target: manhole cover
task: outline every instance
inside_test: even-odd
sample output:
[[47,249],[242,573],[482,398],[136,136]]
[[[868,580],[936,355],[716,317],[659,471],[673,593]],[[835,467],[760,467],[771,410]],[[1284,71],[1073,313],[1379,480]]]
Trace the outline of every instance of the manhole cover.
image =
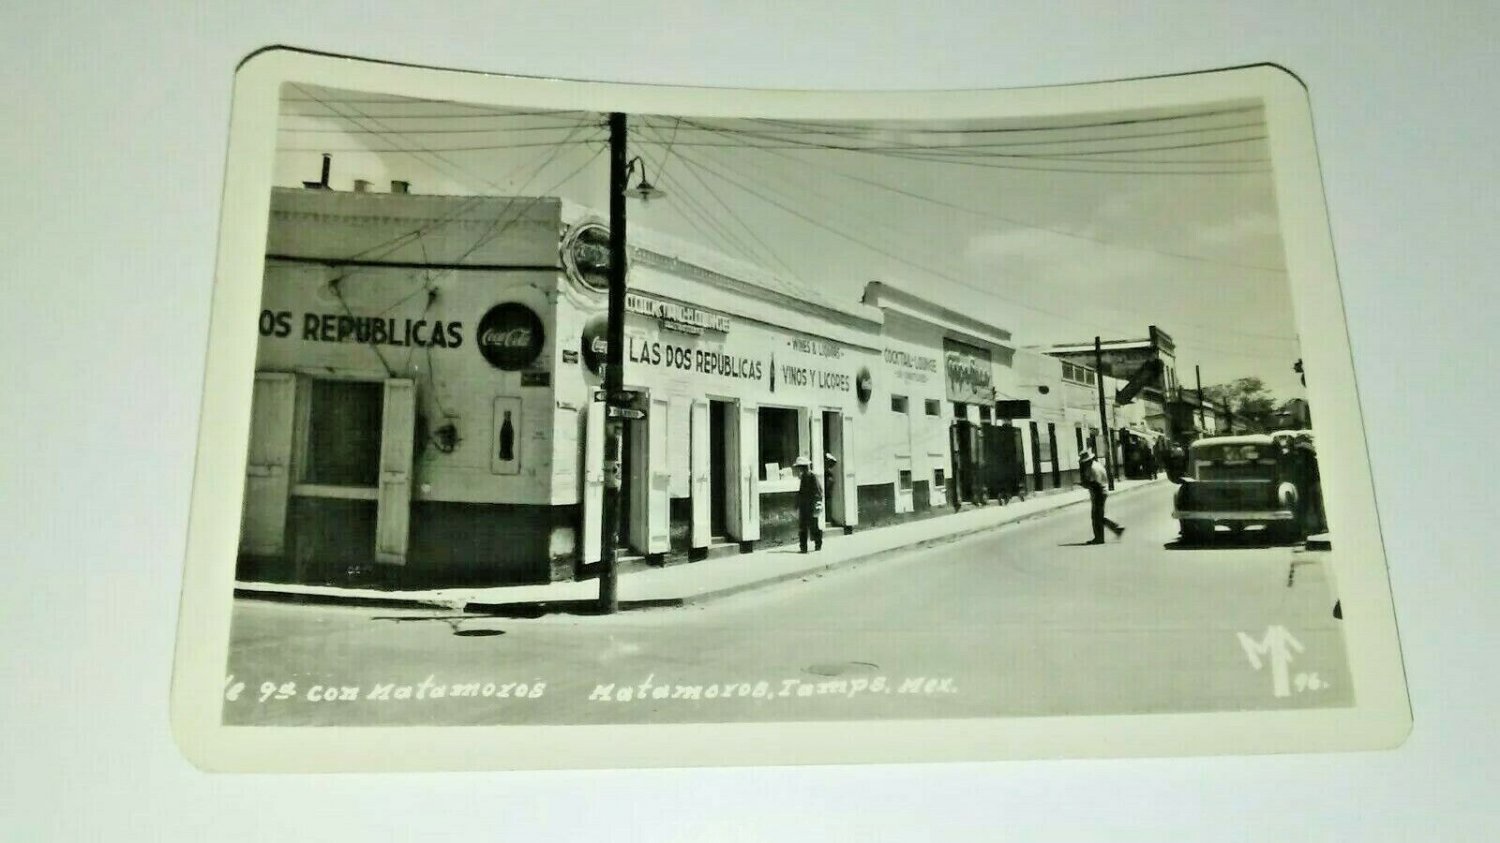
[[805,672],[822,676],[840,676],[849,674],[873,672],[879,669],[877,665],[869,662],[854,662],[827,663],[811,665],[805,668]]
[[465,637],[488,637],[497,636],[505,634],[504,630],[494,629],[466,629],[464,630],[456,630],[453,635]]

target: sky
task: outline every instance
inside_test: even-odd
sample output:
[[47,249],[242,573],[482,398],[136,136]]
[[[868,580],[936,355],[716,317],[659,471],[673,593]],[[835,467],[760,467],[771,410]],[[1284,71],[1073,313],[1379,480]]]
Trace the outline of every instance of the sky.
[[[788,283],[836,301],[857,302],[867,281],[882,280],[1005,329],[1023,346],[1144,337],[1153,323],[1175,338],[1179,381],[1191,386],[1195,364],[1207,386],[1255,375],[1279,398],[1305,397],[1292,365],[1299,355],[1262,113],[1255,103],[1236,102],[1043,120],[991,120],[935,123],[730,120],[664,115],[630,115],[629,150],[664,196],[629,203],[629,224],[686,239],[767,269]],[[283,90],[275,183],[294,187],[319,178],[322,152],[332,154],[332,188],[348,190],[357,178],[385,191],[392,179],[408,180],[417,194],[557,196],[607,212],[608,158],[604,115],[585,112],[545,113],[289,85]]]

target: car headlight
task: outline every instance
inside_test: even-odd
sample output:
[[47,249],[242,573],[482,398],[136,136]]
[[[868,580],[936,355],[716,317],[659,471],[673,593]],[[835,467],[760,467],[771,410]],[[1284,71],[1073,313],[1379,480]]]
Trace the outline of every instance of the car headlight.
[[1290,509],[1295,508],[1298,498],[1298,494],[1295,486],[1288,482],[1282,482],[1278,485],[1277,492],[1277,497],[1280,504],[1283,508]]

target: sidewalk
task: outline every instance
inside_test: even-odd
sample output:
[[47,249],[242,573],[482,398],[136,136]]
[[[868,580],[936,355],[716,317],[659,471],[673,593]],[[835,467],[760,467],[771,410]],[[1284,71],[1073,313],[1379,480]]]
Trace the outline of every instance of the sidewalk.
[[[718,598],[897,552],[948,542],[1087,502],[1089,494],[1080,488],[1050,490],[1003,506],[995,504],[893,525],[859,529],[849,536],[827,533],[823,551],[801,555],[795,543],[694,562],[622,574],[617,585],[620,609],[679,606]],[[599,583],[593,579],[534,585],[406,591],[388,591],[274,583],[236,582],[235,597],[416,608],[437,607],[481,613],[534,615],[554,611],[587,611],[598,598]],[[1117,480],[1115,495],[1167,482],[1168,480]]]

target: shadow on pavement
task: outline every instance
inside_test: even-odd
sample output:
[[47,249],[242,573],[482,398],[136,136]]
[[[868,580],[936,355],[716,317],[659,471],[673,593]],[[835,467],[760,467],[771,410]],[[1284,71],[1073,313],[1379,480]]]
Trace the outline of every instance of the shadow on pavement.
[[1278,538],[1257,530],[1246,530],[1237,533],[1226,531],[1216,533],[1209,537],[1191,540],[1180,537],[1163,545],[1165,550],[1245,549],[1294,548],[1302,547],[1303,541],[1287,538]]
[[[529,619],[558,614],[589,616],[606,614],[595,600],[576,600],[523,603],[470,603],[465,605],[464,612],[471,617],[478,616]],[[652,600],[621,600],[618,604],[618,612],[677,607],[684,605],[681,599],[671,598]]]

